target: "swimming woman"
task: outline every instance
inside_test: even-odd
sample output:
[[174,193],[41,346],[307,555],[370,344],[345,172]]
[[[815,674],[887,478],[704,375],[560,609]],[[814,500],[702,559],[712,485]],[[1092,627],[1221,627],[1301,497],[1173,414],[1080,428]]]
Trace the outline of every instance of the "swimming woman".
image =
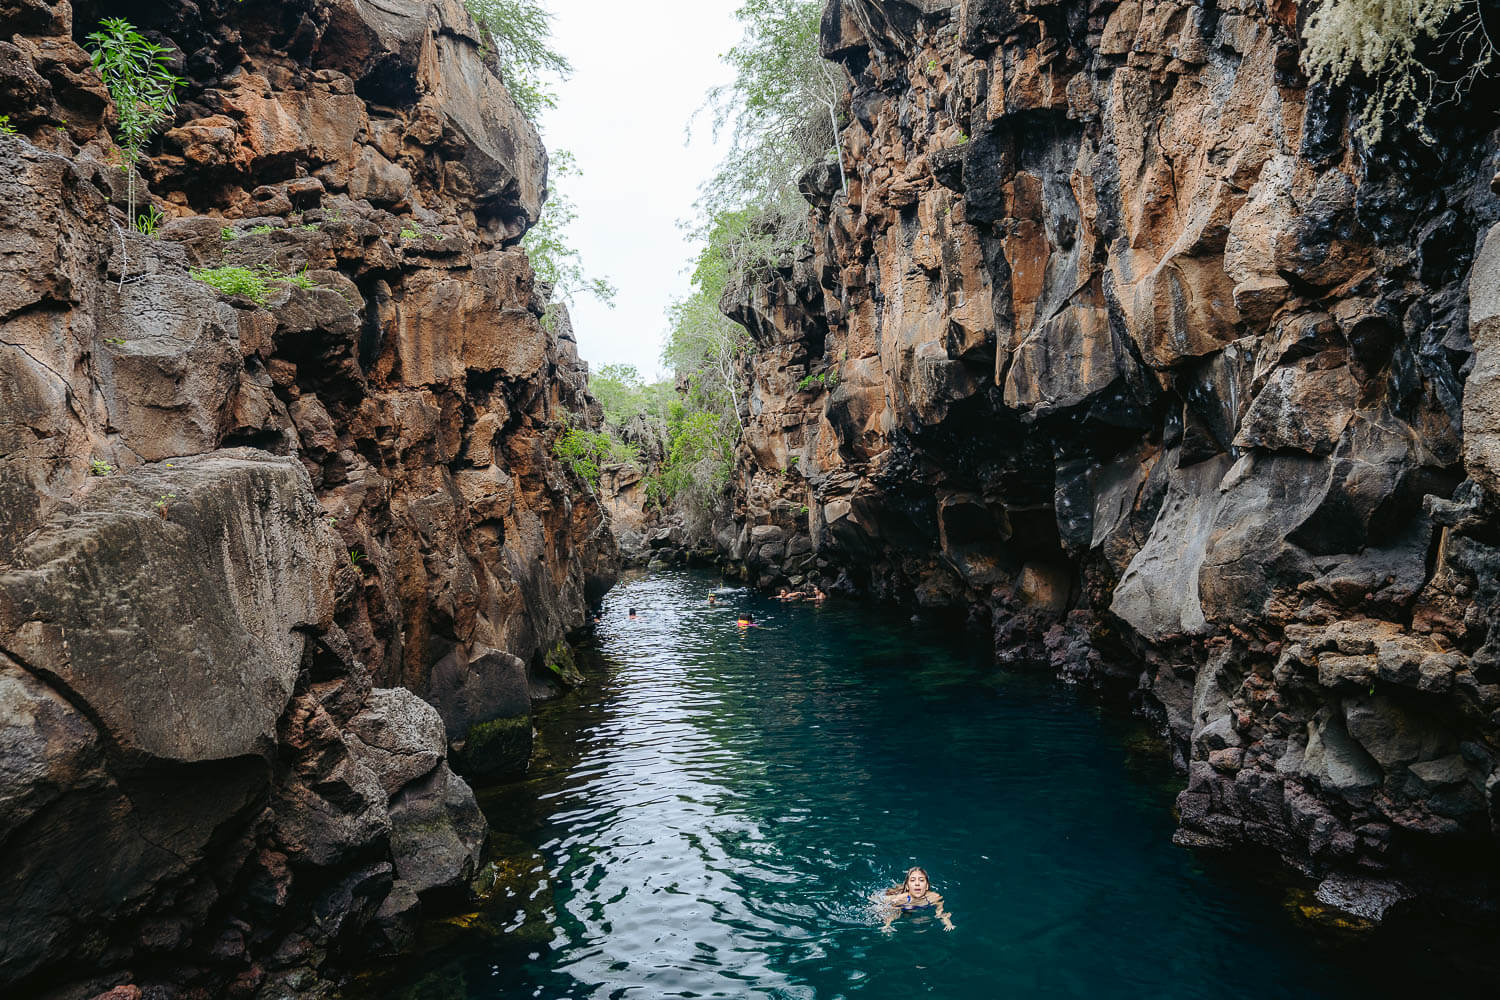
[[738,627],[743,628],[755,627],[756,623],[754,622],[752,613],[748,611],[744,611],[739,614],[736,623]]
[[892,923],[904,912],[932,909],[947,931],[954,929],[950,916],[945,909],[941,895],[931,889],[929,878],[924,868],[914,866],[908,872],[902,886],[887,889],[877,900],[884,908],[882,933],[892,933]]

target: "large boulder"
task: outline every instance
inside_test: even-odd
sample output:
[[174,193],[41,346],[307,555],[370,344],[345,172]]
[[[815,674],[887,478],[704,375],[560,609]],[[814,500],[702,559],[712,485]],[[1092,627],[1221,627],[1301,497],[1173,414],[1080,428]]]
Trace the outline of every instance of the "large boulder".
[[[141,467],[128,475],[103,477],[0,564],[0,719],[0,835],[3,889],[16,930],[0,939],[0,980],[13,982],[78,943],[73,929],[139,913],[163,884],[192,882],[222,836],[244,821],[271,782],[279,720],[291,700],[308,632],[331,622],[331,574],[337,550],[298,463],[234,450]],[[184,937],[216,897],[209,882],[176,909],[169,938]]]
[[452,739],[454,765],[471,778],[492,778],[523,773],[528,763],[532,746],[531,694],[526,662],[512,654],[485,646],[469,648],[457,647],[433,668],[427,695]]

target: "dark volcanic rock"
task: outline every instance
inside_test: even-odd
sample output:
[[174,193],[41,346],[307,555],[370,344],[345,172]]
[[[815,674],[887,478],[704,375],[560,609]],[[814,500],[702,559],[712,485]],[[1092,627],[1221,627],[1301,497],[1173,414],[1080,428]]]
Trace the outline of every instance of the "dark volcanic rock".
[[[530,747],[529,675],[577,628],[618,565],[606,513],[551,455],[562,428],[599,419],[566,317],[550,325],[519,238],[538,216],[546,191],[546,151],[501,84],[461,3],[336,1],[261,5],[215,0],[125,5],[12,0],[0,4],[0,100],[17,132],[0,134],[0,629],[0,880],[8,910],[0,936],[0,992],[89,996],[128,980],[148,995],[311,996],[372,947],[402,947],[421,909],[462,903],[487,832],[469,787],[449,766],[451,748],[483,773],[524,770]],[[140,162],[139,200],[166,215],[154,238],[127,220],[108,97],[79,42],[103,16],[120,13],[168,48],[186,82],[179,109]],[[189,272],[222,265],[255,270],[268,282],[264,297],[224,296]]]
[[[1348,140],[1345,93],[1306,87],[1287,11],[1232,4],[1203,19],[1172,4],[893,3],[839,0],[824,12],[822,50],[850,71],[850,118],[841,135],[848,194],[816,174],[804,179],[813,236],[800,258],[724,305],[757,342],[744,363],[751,401],[735,477],[734,519],[714,540],[747,579],[767,587],[803,580],[943,609],[993,633],[1003,663],[1047,663],[1066,678],[1118,691],[1163,724],[1189,785],[1178,801],[1183,843],[1267,845],[1301,869],[1471,898],[1495,892],[1500,743],[1495,505],[1499,493],[1500,203],[1491,188],[1500,142],[1484,102],[1442,121],[1435,152],[1419,170],[1403,137],[1367,149]],[[1386,903],[1350,905],[1378,918]]]

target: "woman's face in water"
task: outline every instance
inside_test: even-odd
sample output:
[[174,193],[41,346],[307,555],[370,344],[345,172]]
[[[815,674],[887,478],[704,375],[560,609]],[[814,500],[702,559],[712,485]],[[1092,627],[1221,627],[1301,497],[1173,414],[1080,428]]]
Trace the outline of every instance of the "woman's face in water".
[[913,895],[921,896],[925,894],[929,887],[929,882],[925,873],[919,870],[910,872],[906,880],[906,890]]

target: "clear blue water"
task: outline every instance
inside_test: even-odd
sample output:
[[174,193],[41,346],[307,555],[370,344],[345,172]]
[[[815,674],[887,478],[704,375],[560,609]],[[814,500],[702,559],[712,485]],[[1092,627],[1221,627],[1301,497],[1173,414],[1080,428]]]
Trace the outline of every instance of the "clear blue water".
[[[508,884],[487,912],[429,935],[437,943],[380,992],[413,1000],[490,998],[839,997],[1333,997],[1379,994],[1422,964],[1372,963],[1369,939],[1330,936],[1295,918],[1285,886],[1248,879],[1239,865],[1202,858],[1172,845],[1171,801],[1179,782],[1143,729],[1045,677],[996,670],[959,634],[913,624],[899,612],[843,604],[783,606],[739,590],[714,609],[704,602],[714,578],[677,572],[634,579],[611,592],[598,634],[609,665],[587,688],[540,712],[540,750],[528,780],[482,794]],[[867,900],[914,864],[925,865],[954,916],[952,933],[927,916],[909,914],[884,936]],[[737,628],[736,608],[752,609],[759,627]]]

